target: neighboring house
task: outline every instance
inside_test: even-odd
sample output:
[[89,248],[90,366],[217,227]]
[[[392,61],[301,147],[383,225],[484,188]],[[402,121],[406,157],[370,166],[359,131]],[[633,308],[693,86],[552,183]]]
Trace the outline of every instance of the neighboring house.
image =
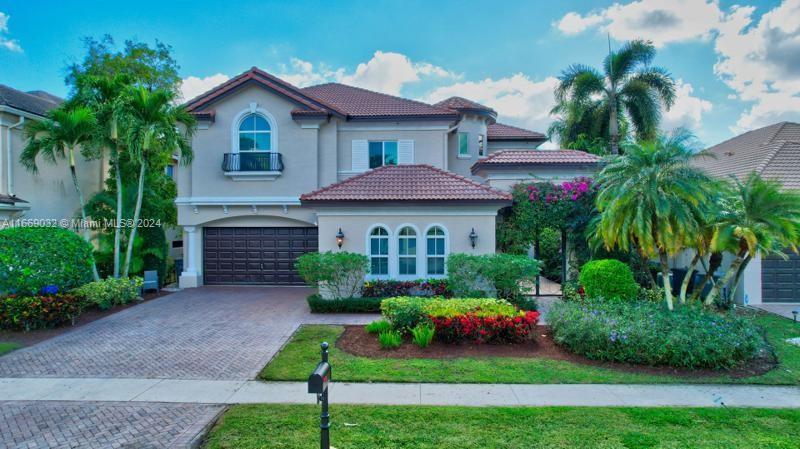
[[[45,117],[48,111],[58,106],[63,100],[46,92],[38,91],[24,92],[0,84],[0,222],[14,218],[37,219],[70,219],[75,217],[78,210],[78,200],[68,168],[64,161],[53,164],[41,159],[37,160],[38,173],[33,174],[19,163],[19,157],[25,145],[24,126],[26,122],[40,120]],[[77,164],[80,184],[87,198],[102,187],[104,173],[101,161],[87,161],[78,156]]]
[[[707,149],[714,156],[700,159],[696,164],[712,175],[721,178],[732,176],[742,179],[752,172],[756,172],[764,178],[780,181],[786,189],[800,189],[800,123],[782,122],[745,133]],[[789,251],[787,261],[777,256],[753,258],[743,274],[736,298],[739,303],[754,304],[780,302],[800,302],[800,256]],[[676,260],[676,266],[684,266],[688,264],[685,255]],[[727,268],[731,260],[724,260],[723,269]]]
[[515,184],[535,178],[539,180],[557,182],[592,176],[599,168],[602,157],[580,151],[567,150],[528,151],[520,150],[502,150],[476,162],[471,168],[471,173],[486,180],[490,186],[509,191]]
[[[179,280],[182,287],[217,284],[303,285],[294,268],[295,258],[310,251],[346,250],[368,255],[373,278],[413,279],[444,276],[447,255],[454,252],[482,254],[495,252],[495,221],[498,210],[512,203],[509,193],[491,187],[473,166],[483,158],[509,150],[534,152],[545,139],[543,134],[496,123],[497,113],[490,108],[456,96],[433,105],[335,83],[299,88],[255,67],[185,104],[200,122],[192,143],[195,156],[191,165],[176,169],[178,220],[184,231],[184,270]],[[542,166],[536,161],[516,167],[534,178]]]

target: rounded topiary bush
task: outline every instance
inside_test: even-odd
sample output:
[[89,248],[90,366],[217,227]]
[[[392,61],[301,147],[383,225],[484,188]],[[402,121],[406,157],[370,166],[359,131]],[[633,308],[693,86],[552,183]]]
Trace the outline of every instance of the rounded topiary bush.
[[555,342],[572,352],[591,359],[649,365],[663,365],[680,368],[728,369],[752,359],[765,344],[760,332],[750,319],[730,312],[719,313],[696,306],[679,306],[673,311],[667,310],[662,304],[648,301],[612,301],[595,299],[582,302],[558,302],[553,305],[547,316]]
[[632,299],[636,297],[639,289],[632,272],[629,266],[615,259],[602,259],[588,262],[582,268],[579,277],[579,281],[583,288],[588,298],[623,299]]
[[21,227],[0,230],[0,293],[36,294],[45,286],[56,286],[62,292],[82,285],[92,280],[93,247],[78,235],[66,229],[51,227]]

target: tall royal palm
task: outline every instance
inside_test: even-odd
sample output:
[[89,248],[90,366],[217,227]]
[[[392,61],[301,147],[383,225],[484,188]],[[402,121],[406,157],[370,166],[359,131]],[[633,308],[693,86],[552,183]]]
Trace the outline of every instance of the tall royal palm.
[[704,173],[691,165],[692,160],[703,154],[695,152],[690,143],[692,139],[688,133],[680,132],[671,136],[659,135],[656,139],[636,144],[625,144],[623,156],[611,156],[608,163],[599,174],[597,179],[601,186],[597,199],[598,217],[594,223],[595,238],[609,249],[617,248],[627,251],[635,248],[646,258],[658,257],[660,262],[666,301],[669,308],[673,307],[672,295],[669,283],[669,257],[686,246],[702,228],[698,218],[702,216],[710,205],[708,199],[713,183]]
[[608,123],[607,130],[612,153],[619,154],[620,122],[624,119],[629,122],[639,140],[651,139],[655,137],[661,114],[661,107],[670,108],[675,100],[675,82],[664,68],[649,66],[656,54],[655,47],[648,41],[636,40],[624,44],[619,50],[611,52],[604,60],[602,72],[592,67],[580,64],[570,65],[559,78],[560,83],[555,92],[557,104],[552,113],[559,114],[567,113],[571,116],[561,120],[563,125],[557,131],[562,135],[577,135],[568,128],[575,126],[585,127],[587,120],[601,118]]
[[730,295],[733,296],[740,277],[750,260],[754,257],[776,254],[785,256],[784,251],[789,248],[796,252],[800,243],[800,195],[791,191],[784,190],[779,182],[764,179],[752,172],[744,181],[734,180],[734,184],[725,199],[721,201],[720,214],[712,243],[713,249],[735,253],[735,257],[729,269],[720,281],[715,284],[704,303],[711,305],[720,294],[720,290],[734,280]]
[[183,163],[189,163],[193,156],[190,143],[190,139],[196,128],[196,122],[193,116],[182,107],[175,105],[176,96],[174,92],[163,89],[149,90],[143,87],[130,86],[123,96],[125,100],[119,104],[116,112],[122,137],[131,160],[139,164],[139,173],[136,200],[133,217],[133,224],[128,238],[122,276],[128,276],[141,211],[147,165],[150,159],[168,158],[174,155],[179,156]]
[[[88,243],[91,239],[90,228],[85,225],[86,221],[85,199],[78,178],[76,166],[76,152],[82,147],[85,152],[92,145],[97,123],[95,116],[91,110],[85,107],[65,105],[50,111],[45,119],[38,121],[30,121],[26,126],[27,143],[20,156],[20,161],[25,168],[34,173],[38,172],[36,160],[39,156],[46,161],[54,164],[63,159],[67,160],[74,187],[78,197],[81,216],[84,222],[83,230],[84,238]],[[94,279],[99,280],[96,264],[92,261]]]

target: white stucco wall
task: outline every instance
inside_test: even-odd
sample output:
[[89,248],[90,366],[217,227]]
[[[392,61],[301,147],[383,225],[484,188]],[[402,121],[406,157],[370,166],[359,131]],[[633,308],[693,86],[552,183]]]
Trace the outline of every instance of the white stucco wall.
[[[485,154],[488,154],[487,121],[486,117],[474,116],[465,116],[458,124],[458,128],[448,135],[448,146],[449,146],[447,167],[449,171],[453,172],[466,177],[476,179],[470,172],[470,167],[479,159],[478,148],[478,135],[484,135]],[[459,155],[459,141],[458,133],[467,133],[469,153],[467,156]]]

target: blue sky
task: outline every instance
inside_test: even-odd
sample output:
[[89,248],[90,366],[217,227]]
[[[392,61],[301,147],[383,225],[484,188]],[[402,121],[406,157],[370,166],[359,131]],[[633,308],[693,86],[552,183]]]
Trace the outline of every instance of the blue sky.
[[782,120],[800,120],[800,0],[742,1],[737,7],[732,1],[692,0],[620,2],[596,1],[567,2],[403,1],[334,2],[196,1],[141,1],[133,2],[46,2],[0,1],[0,83],[24,90],[43,89],[59,95],[67,94],[63,81],[64,65],[83,56],[81,37],[109,33],[119,41],[132,37],[148,42],[158,39],[173,46],[188,97],[255,65],[300,85],[334,80],[431,102],[456,93],[497,108],[503,121],[544,131],[548,124],[555,76],[570,63],[599,64],[607,50],[606,34],[612,35],[612,45],[637,37],[653,39],[660,49],[655,63],[668,68],[679,82],[679,100],[665,118],[665,128],[680,125],[691,127],[702,141],[710,145],[742,131]]

